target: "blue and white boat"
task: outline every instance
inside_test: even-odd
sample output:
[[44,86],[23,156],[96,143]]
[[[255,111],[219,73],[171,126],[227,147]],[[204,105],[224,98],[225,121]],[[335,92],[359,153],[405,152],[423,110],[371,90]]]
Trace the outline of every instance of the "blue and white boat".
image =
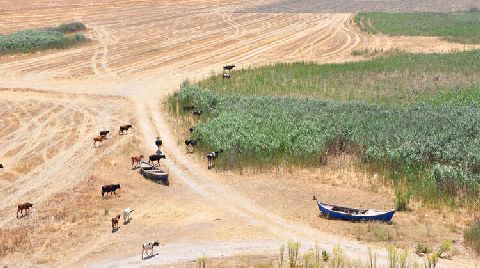
[[357,209],[326,204],[317,201],[318,206],[321,212],[325,217],[333,219],[338,219],[350,221],[379,221],[390,222],[396,210],[384,211],[368,209]]

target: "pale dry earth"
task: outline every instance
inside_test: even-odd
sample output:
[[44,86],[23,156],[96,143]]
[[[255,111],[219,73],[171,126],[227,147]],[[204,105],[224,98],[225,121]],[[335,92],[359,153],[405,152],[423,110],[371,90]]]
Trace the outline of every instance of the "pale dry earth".
[[[320,220],[310,194],[324,190],[332,190],[331,200],[353,204],[391,206],[391,193],[367,188],[354,189],[356,196],[366,196],[348,200],[334,199],[355,186],[341,182],[351,176],[365,182],[367,175],[348,166],[332,166],[317,170],[298,171],[302,179],[287,172],[247,175],[208,171],[201,156],[187,155],[180,142],[186,135],[181,123],[168,116],[162,103],[167,95],[175,91],[183,79],[203,79],[229,62],[242,67],[295,61],[338,62],[362,59],[350,56],[352,51],[365,48],[386,51],[396,49],[419,52],[446,52],[473,48],[469,46],[448,43],[436,38],[375,36],[362,33],[354,26],[351,13],[252,13],[238,12],[270,1],[151,1],[147,0],[129,1],[72,1],[23,0],[0,2],[0,32],[5,33],[28,28],[46,27],[73,20],[86,22],[91,42],[76,48],[0,58],[0,136],[0,161],[7,167],[0,174],[0,227],[6,239],[18,239],[16,248],[11,249],[2,264],[17,266],[46,265],[69,266],[124,266],[159,265],[189,261],[203,254],[209,257],[273,254],[280,245],[290,239],[301,241],[306,249],[317,241],[321,247],[329,250],[340,244],[352,258],[367,259],[368,245],[357,240],[369,241],[368,237],[349,237],[353,232],[348,224]],[[164,187],[145,180],[130,168],[130,155],[153,153],[153,139],[159,135],[163,138],[171,185]],[[428,242],[437,243],[446,235],[461,240],[459,231],[469,219],[444,219],[431,214],[416,220],[417,214],[399,216],[397,229],[404,233],[412,220],[425,225],[437,221],[438,228],[422,236]],[[135,208],[132,222],[111,234],[110,219],[126,207]],[[140,260],[141,243],[154,239],[160,241],[159,255],[145,261]],[[468,267],[476,259],[460,244],[463,253],[452,261],[441,261],[440,266]],[[100,185],[116,182],[123,184],[118,197],[100,198]],[[29,216],[19,219],[15,218],[15,205],[27,201],[34,203],[34,209]],[[111,138],[97,149],[92,149],[92,139],[101,129],[111,129]],[[370,245],[378,250],[379,263],[385,263],[384,240]],[[134,124],[134,129],[129,135],[119,136],[117,132],[119,124]],[[411,236],[404,234],[404,246],[413,246]],[[360,229],[370,227],[358,224]]]

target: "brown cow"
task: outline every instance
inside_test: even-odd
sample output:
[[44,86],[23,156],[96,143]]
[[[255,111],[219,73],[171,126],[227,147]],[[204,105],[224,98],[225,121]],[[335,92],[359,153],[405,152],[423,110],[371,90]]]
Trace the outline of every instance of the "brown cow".
[[101,145],[103,145],[103,141],[105,138],[106,137],[99,135],[101,136],[98,136],[94,138],[93,139],[94,143],[93,141],[93,148],[96,148],[96,143],[99,142],[100,142]]
[[124,125],[120,126],[119,131],[119,135],[121,135],[125,133],[126,134],[128,134],[128,130],[131,128],[132,128],[134,127],[130,124],[126,125]]
[[133,156],[131,157],[132,163],[132,169],[136,168],[135,167],[135,163],[136,164],[140,165],[141,161],[142,160],[144,156],[142,155],[138,156]]
[[26,202],[28,203],[19,204],[18,206],[17,215],[17,219],[18,217],[18,213],[20,212],[22,217],[24,216],[23,211],[25,211],[26,215],[28,214],[29,210],[33,205],[33,204]]
[[112,232],[114,232],[119,228],[118,224],[121,216],[119,213],[115,218],[112,218]]

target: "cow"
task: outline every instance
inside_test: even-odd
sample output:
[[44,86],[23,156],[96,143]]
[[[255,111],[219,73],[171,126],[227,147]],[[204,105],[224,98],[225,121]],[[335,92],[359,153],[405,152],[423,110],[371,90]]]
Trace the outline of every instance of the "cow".
[[119,213],[117,216],[111,219],[112,225],[112,233],[116,231],[119,227],[119,225],[118,224],[121,216]]
[[149,156],[149,163],[154,163],[152,162],[157,161],[157,164],[159,164],[159,161],[162,159],[166,159],[166,158],[165,154],[164,154],[159,151],[155,154]]
[[123,211],[123,217],[124,225],[130,222],[131,218],[130,217],[131,212],[135,211],[134,210],[129,208],[125,208]]
[[145,243],[141,246],[143,246],[142,253],[142,261],[144,258],[145,252],[147,255],[147,257],[151,257],[153,254],[153,249],[155,246],[159,246],[159,242],[151,241],[152,242]]
[[27,215],[30,209],[33,205],[33,204],[26,202],[28,203],[19,204],[17,207],[17,218],[19,218],[18,215],[20,213],[22,217],[24,216],[23,211],[25,211],[25,215]]
[[195,127],[190,127],[189,130],[190,134],[191,132],[192,134],[195,129]]
[[0,164],[0,169],[3,169],[4,168],[2,164]]
[[191,139],[189,140],[185,140],[185,143],[187,150],[188,153],[193,153],[194,149],[194,146],[196,146],[198,142],[198,139]]
[[129,124],[128,125],[124,125],[120,126],[119,131],[119,135],[121,135],[125,133],[126,134],[128,134],[128,130],[131,128],[133,128],[133,125]]
[[101,132],[100,130],[99,135],[105,138],[106,139],[108,139],[107,135],[108,135],[110,131],[106,130],[102,131]]
[[135,164],[141,165],[140,164],[144,156],[142,155],[138,156],[133,156],[131,157],[132,163],[132,170],[135,169],[136,165],[135,167]]
[[184,105],[183,107],[183,111],[191,111],[195,109],[197,107],[194,105]]
[[218,156],[219,154],[223,152],[223,151],[221,148],[219,151],[215,151],[208,154],[207,155],[208,165],[208,169],[214,168],[214,161]]
[[163,144],[161,139],[159,138],[161,137],[156,137],[155,144],[159,149],[161,145],[162,147],[162,143]]
[[223,65],[223,70],[226,71],[228,70],[229,71],[233,69],[234,67],[235,69],[235,65],[225,65],[224,67]]
[[199,116],[202,114],[202,111],[199,110],[195,110],[191,112],[193,113],[191,114]]
[[223,75],[223,79],[230,79],[232,75],[228,73],[224,73]]
[[94,138],[93,139],[93,148],[96,148],[96,143],[99,142],[101,143],[99,144],[103,146],[103,140],[106,138],[103,136],[98,136]]
[[120,184],[109,184],[111,185],[106,185],[102,186],[102,197],[103,197],[105,193],[109,193],[112,194],[112,193],[116,195],[116,190],[121,188]]

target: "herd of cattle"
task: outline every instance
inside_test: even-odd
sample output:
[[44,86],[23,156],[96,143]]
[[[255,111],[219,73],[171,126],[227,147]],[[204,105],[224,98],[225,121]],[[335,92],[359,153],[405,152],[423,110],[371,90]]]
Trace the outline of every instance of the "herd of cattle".
[[[149,156],[149,163],[156,161],[158,165],[161,159],[166,159],[166,156],[159,150],[162,143],[161,139],[157,137],[155,144],[159,149],[157,153]],[[110,184],[108,185],[103,185],[101,189],[101,194],[103,198],[105,194],[116,195],[117,190],[121,189],[121,184]],[[145,255],[150,258],[153,254],[153,248],[160,245],[158,242],[152,241],[143,244],[142,258],[143,260]],[[34,205],[29,202],[17,205],[17,218],[21,218],[27,215],[33,206]],[[96,148],[98,143],[102,147],[104,141],[108,140],[109,130],[101,130],[99,135],[93,138],[93,147]],[[214,151],[207,154],[208,169],[214,168],[214,161],[223,151],[221,148],[220,150]],[[199,143],[200,139],[188,139],[184,141],[187,148],[187,152],[192,153],[195,146]],[[130,208],[125,208],[122,212],[123,215],[124,225],[128,224],[131,219],[130,215],[134,210]],[[183,106],[183,111],[190,111],[193,115],[200,116],[203,112],[197,109],[194,105]],[[117,214],[114,218],[111,219],[112,229],[112,233],[117,231],[119,228],[119,222],[121,215]],[[132,168],[133,169],[139,166],[143,160],[144,156],[131,156]],[[129,133],[129,129],[133,128],[133,125],[129,124],[120,126],[119,131],[119,135],[126,135]],[[224,67],[224,71],[231,71],[236,65],[228,65]],[[189,130],[192,134],[196,128],[192,127]],[[0,164],[0,170],[5,167],[1,164]],[[230,78],[230,74],[228,72],[228,78]]]

